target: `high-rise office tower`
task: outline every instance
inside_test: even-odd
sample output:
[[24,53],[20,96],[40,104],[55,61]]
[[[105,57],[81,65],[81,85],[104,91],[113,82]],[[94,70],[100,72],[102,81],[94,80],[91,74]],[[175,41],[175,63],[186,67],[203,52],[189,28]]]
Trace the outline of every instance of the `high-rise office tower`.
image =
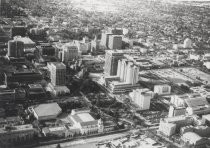
[[66,81],[66,68],[65,64],[64,64],[60,62],[49,62],[48,65],[47,65],[50,72],[51,83],[55,86],[60,86],[65,85]]
[[23,57],[24,55],[24,43],[22,41],[12,40],[8,42],[8,56],[11,57]]
[[108,48],[109,42],[109,37],[114,34],[110,33],[102,33],[101,41],[101,45],[107,48]]
[[109,37],[108,48],[111,49],[121,49],[122,47],[122,36],[116,35],[110,35]]
[[123,52],[119,51],[114,51],[108,50],[107,52],[106,50],[105,61],[105,69],[104,67],[105,74],[112,76],[117,75],[118,64],[118,60],[122,59],[124,54]]
[[77,59],[79,56],[79,50],[77,46],[75,46],[77,45],[73,43],[69,43],[63,46],[62,57],[62,62],[66,62],[65,63],[74,59]]
[[118,61],[118,65],[117,76],[119,76],[121,81],[124,82],[125,82],[129,84],[135,84],[139,81],[138,80],[139,67],[136,66],[136,64],[135,66],[133,62],[127,59],[122,59]]
[[135,89],[137,90],[133,90],[133,92],[129,95],[131,95],[132,101],[134,101],[140,108],[140,110],[148,110],[150,107],[150,102],[153,97],[154,97],[154,93],[148,89]]

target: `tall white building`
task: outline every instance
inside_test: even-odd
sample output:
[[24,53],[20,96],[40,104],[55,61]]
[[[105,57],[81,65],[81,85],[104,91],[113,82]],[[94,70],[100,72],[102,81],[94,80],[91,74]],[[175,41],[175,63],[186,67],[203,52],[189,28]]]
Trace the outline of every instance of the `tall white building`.
[[105,63],[104,72],[108,75],[113,76],[117,75],[118,65],[118,60],[123,58],[124,53],[121,51],[117,51],[107,50],[106,52],[105,59]]
[[65,64],[64,64],[60,62],[49,62],[47,65],[48,68],[50,72],[51,83],[55,86],[60,85],[60,86],[65,85],[66,81],[66,68]]
[[133,90],[132,94],[131,92],[130,94],[132,101],[136,103],[140,108],[140,110],[148,110],[150,107],[150,102],[153,97],[154,97],[154,93],[148,89],[135,89],[137,90]]
[[80,55],[79,50],[76,44],[72,43],[69,43],[65,44],[62,48],[62,62],[68,63],[66,62],[70,61],[74,59],[77,59]]
[[109,43],[109,37],[114,34],[110,33],[102,33],[101,42],[100,44],[105,47],[108,47]]
[[124,82],[128,83],[129,84],[136,84],[138,82],[138,78],[139,68],[136,66],[135,66],[133,62],[126,59],[121,59],[123,60],[119,60],[118,63],[117,76],[119,76],[121,81]]

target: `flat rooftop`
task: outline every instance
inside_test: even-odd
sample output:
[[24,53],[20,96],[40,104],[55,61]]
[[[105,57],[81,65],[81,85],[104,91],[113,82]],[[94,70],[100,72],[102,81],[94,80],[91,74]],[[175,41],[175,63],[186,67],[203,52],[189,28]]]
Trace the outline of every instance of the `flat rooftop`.
[[95,119],[88,113],[80,113],[72,116],[76,122],[82,123],[80,122],[86,122],[95,121]]
[[187,120],[185,119],[188,117],[184,116],[176,116],[174,117],[169,117],[164,119],[164,121],[165,121],[169,123],[174,122]]
[[207,98],[201,97],[197,98],[187,99],[185,101],[188,106],[191,107],[195,107],[209,105],[209,104],[206,99]]
[[45,116],[49,116],[58,115],[62,110],[58,104],[56,103],[51,103],[47,104],[41,104],[37,106],[36,106],[33,108],[35,113],[39,116],[41,117]]
[[9,133],[14,132],[20,132],[32,130],[34,129],[33,126],[34,125],[28,124],[24,125],[20,125],[12,127],[11,130],[7,130],[4,128],[0,128],[0,134],[3,133],[1,134],[9,132],[11,132]]
[[28,85],[30,89],[31,87],[32,89],[35,88],[41,88],[42,90],[42,88],[41,84],[30,84]]
[[51,132],[62,131],[66,130],[66,127],[64,126],[60,126],[62,127],[50,127],[49,130]]
[[35,41],[34,43],[30,38],[26,37],[14,37],[14,40],[19,41],[21,41],[25,44],[31,44],[35,45]]
[[57,70],[58,69],[66,69],[66,65],[64,63],[60,62],[49,62],[49,64],[55,66]]

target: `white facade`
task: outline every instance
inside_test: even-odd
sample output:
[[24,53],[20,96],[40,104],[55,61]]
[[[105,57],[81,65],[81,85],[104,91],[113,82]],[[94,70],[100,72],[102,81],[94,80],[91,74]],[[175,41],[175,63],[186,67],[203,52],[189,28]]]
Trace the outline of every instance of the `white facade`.
[[207,69],[210,69],[210,61],[206,61],[208,62],[204,62],[204,67],[205,65]]
[[54,86],[50,83],[49,82],[48,87],[49,89],[47,90],[51,92],[51,94],[53,94],[55,96],[62,96],[68,94],[70,94],[70,90],[65,86]]
[[122,51],[116,50],[118,51],[108,50],[107,49],[105,57],[105,61],[104,72],[107,74],[105,75],[113,76],[117,75],[118,67],[118,60],[122,59],[124,54],[124,52]]
[[184,107],[180,107],[170,106],[169,110],[168,117],[172,117],[176,116],[185,115],[186,112],[186,108]]
[[47,66],[50,72],[50,76],[51,82],[54,86],[59,85],[61,85],[59,86],[65,85],[66,81],[66,65],[60,62],[50,62],[46,64],[48,65]]
[[183,49],[184,48],[192,48],[192,40],[188,38],[187,37],[184,41]]
[[135,89],[137,90],[133,90],[132,94],[131,92],[130,94],[132,101],[134,101],[140,108],[140,110],[146,110],[150,108],[150,102],[153,97],[154,97],[154,93],[148,89]]
[[[80,41],[75,41],[77,47],[80,53],[85,54],[89,51],[88,50],[92,49],[91,48],[91,43],[90,42]],[[85,40],[85,39],[84,38],[84,40]]]
[[129,84],[136,84],[138,82],[138,78],[139,68],[133,64],[134,63],[126,59],[121,59],[123,60],[119,60],[118,63],[117,76],[119,76],[121,81],[124,82],[128,83]]
[[[134,85],[126,83],[127,82],[121,82],[118,80],[119,81],[114,81],[108,82],[108,87],[109,91],[113,93],[113,94],[122,93],[130,92],[134,89],[136,89],[140,87],[140,85],[138,84],[134,84]],[[119,77],[115,77],[118,78],[119,80]]]
[[171,135],[175,134],[176,130],[176,124],[171,123],[167,123],[161,120],[159,126],[159,132],[163,132],[161,133],[164,134],[166,136],[173,136]]
[[69,118],[73,121],[73,127],[80,129],[81,134],[95,134],[99,132],[100,133],[104,132],[103,131],[103,122],[99,119],[100,120],[96,120],[89,114],[89,110],[73,110],[71,114],[70,116],[69,114]]
[[155,85],[154,88],[154,93],[157,93],[159,95],[167,95],[171,93],[171,86],[167,85]]
[[209,61],[210,59],[210,53],[206,53],[203,57],[203,60]]
[[189,55],[190,60],[196,60],[197,61],[201,59],[200,55],[192,54]]
[[66,62],[65,63],[74,59],[76,59],[80,56],[78,47],[74,44],[73,44],[67,43],[69,44],[65,44],[62,48],[63,48],[62,55],[62,62]]
[[57,116],[62,113],[62,109],[60,107],[57,103],[49,103],[47,104],[42,104],[35,106],[29,107],[28,110],[33,114],[36,119],[40,121],[47,120],[56,119]]
[[189,97],[187,94],[185,95],[177,95],[171,96],[171,98],[170,103],[174,105],[176,107],[185,107],[186,106],[185,99],[188,99]]

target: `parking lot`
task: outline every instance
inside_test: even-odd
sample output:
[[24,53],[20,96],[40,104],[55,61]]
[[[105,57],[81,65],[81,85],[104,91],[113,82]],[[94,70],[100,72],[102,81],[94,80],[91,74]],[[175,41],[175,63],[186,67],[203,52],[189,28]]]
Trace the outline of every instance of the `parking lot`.
[[169,80],[176,84],[181,83],[185,83],[183,82],[187,81],[193,82],[196,81],[191,78],[186,76],[185,75],[178,72],[173,69],[161,69],[159,70],[151,70],[151,72],[161,77]]
[[210,84],[210,75],[199,70],[200,69],[192,68],[185,68],[181,69],[183,68],[177,68],[179,69],[175,69],[177,70],[184,74],[185,75],[191,77],[193,79],[198,80],[206,84]]

